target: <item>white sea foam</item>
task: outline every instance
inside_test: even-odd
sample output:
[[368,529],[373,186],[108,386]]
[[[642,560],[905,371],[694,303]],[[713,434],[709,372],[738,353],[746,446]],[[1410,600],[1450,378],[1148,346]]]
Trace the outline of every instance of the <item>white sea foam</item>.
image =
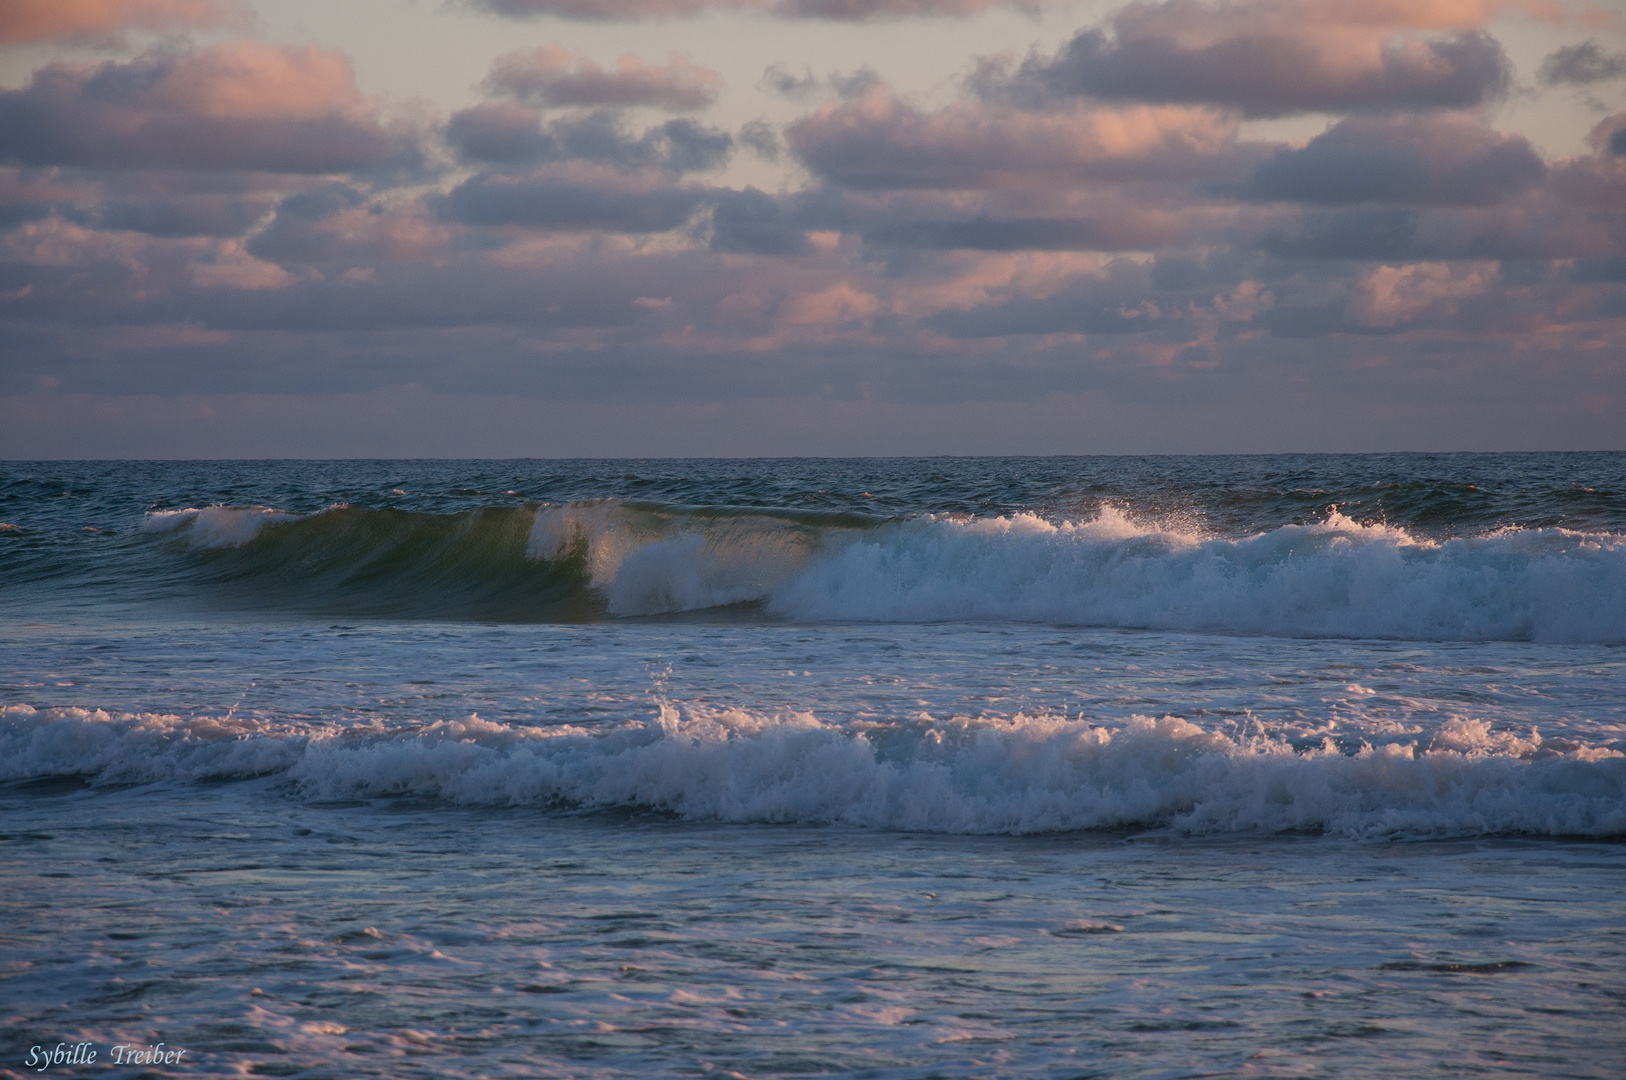
[[149,512],[143,522],[143,529],[152,532],[172,532],[187,528],[188,541],[193,547],[202,548],[238,547],[252,541],[268,524],[296,520],[301,516],[262,506],[240,507],[217,505],[201,509],[195,508]]
[[137,783],[177,778],[188,779],[252,776],[283,772],[299,761],[309,736],[297,726],[271,726],[248,719],[190,719],[164,714],[109,713],[101,709],[63,708],[37,709],[28,705],[0,706],[0,779],[71,775],[89,776],[102,783]]
[[827,531],[815,542],[788,530],[694,521],[657,530],[614,504],[542,510],[531,535],[532,558],[551,557],[572,547],[585,552],[593,586],[604,593],[614,614],[628,615],[697,609],[748,600],[763,601],[774,613],[800,620],[897,622],[999,620],[1291,635],[1467,640],[1626,641],[1626,537],[1555,529],[1519,530],[1435,543],[1382,524],[1363,525],[1334,513],[1323,523],[1287,527],[1235,540],[1139,523],[1110,507],[1087,521],[1052,523],[1030,514],[988,519],[923,518],[862,532]]
[[257,724],[13,707],[0,714],[0,778],[85,774],[103,782],[256,775],[286,771],[308,798],[341,799],[414,795],[473,805],[572,805],[659,809],[697,819],[739,822],[814,822],[953,833],[1030,833],[1126,826],[1159,827],[1187,833],[1313,831],[1351,837],[1504,834],[1626,836],[1626,757],[1612,748],[1579,746],[1553,751],[1538,739],[1493,732],[1483,722],[1455,721],[1425,740],[1369,746],[1349,755],[1329,744],[1300,751],[1268,733],[1220,734],[1175,718],[1138,718],[1117,730],[1051,716],[937,720],[925,715],[895,724],[830,725],[807,713],[778,714],[662,704],[653,718],[605,729],[520,727],[470,719],[393,732],[377,724],[343,730],[291,727],[276,732]]
[[1188,533],[1139,526],[1109,510],[1093,521],[1054,525],[1029,515],[964,522],[937,520],[902,526],[852,541],[770,595],[772,609],[799,618],[904,621],[995,619],[1172,629],[1210,629],[1278,634],[1473,640],[1626,641],[1626,536],[1581,534],[1559,529],[1517,531],[1436,543],[1418,540],[1399,528],[1358,524],[1335,514],[1326,523],[1287,527],[1242,539],[1207,539]]
[[594,587],[604,593],[611,614],[628,616],[701,609],[761,599],[805,566],[818,546],[807,530],[764,516],[705,518],[632,511],[617,501],[608,501],[539,508],[529,539],[528,554],[533,560],[554,559],[580,552]]

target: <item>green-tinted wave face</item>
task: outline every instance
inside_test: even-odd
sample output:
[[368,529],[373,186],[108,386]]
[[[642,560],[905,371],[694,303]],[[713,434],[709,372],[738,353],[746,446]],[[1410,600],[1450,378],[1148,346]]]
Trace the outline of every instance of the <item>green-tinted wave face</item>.
[[764,512],[722,507],[693,507],[594,500],[557,506],[526,504],[441,513],[339,506],[302,516],[259,507],[218,506],[152,514],[146,528],[172,556],[192,566],[196,580],[227,606],[300,608],[336,614],[505,621],[573,621],[754,605],[825,547],[832,537],[876,526],[860,515],[810,511]]
[[582,550],[571,550],[551,559],[532,559],[526,550],[537,511],[532,507],[495,507],[450,514],[339,507],[305,517],[269,521],[243,543],[212,543],[195,535],[208,524],[200,519],[170,541],[190,548],[203,580],[222,591],[225,603],[307,608],[340,614],[454,618],[506,621],[575,621],[604,616],[604,600],[589,589]]

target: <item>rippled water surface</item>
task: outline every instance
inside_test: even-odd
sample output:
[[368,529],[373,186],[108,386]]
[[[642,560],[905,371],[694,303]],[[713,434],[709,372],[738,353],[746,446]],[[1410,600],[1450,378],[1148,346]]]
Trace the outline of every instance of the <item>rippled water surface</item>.
[[1626,454],[867,461],[9,463],[0,473],[0,1005],[0,1067],[22,1076],[31,1046],[66,1041],[188,1047],[183,1074],[372,1076],[1617,1076],[1626,1037]]

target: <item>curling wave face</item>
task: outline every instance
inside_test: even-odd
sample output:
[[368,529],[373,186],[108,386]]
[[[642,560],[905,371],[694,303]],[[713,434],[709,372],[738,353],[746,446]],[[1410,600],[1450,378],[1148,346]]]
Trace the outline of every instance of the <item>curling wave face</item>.
[[920,622],[978,620],[1308,636],[1443,640],[1626,641],[1626,535],[1559,528],[1509,528],[1440,539],[1328,512],[1322,520],[1237,536],[1218,536],[1187,526],[1142,521],[1111,505],[1078,520],[1050,520],[1029,512],[984,518],[927,514],[890,520],[851,513],[772,511],[592,500],[564,505],[490,507],[451,515],[340,506],[301,516],[262,507],[216,507],[150,513],[144,527],[190,549],[210,583],[276,601],[347,612],[545,621],[655,615],[734,608],[794,621]]
[[373,723],[331,727],[11,706],[0,710],[0,780],[77,775],[100,784],[281,776],[309,799],[423,796],[460,804],[635,808],[729,822],[812,822],[951,833],[1033,833],[1116,827],[1164,828],[1185,833],[1308,831],[1348,837],[1413,837],[1509,834],[1626,836],[1626,757],[1617,751],[1492,732],[1485,723],[1452,720],[1426,739],[1340,749],[1331,743],[1299,748],[1257,727],[1218,734],[1175,718],[1137,718],[1116,729],[1047,716],[831,724],[807,713],[774,714],[662,702],[654,716],[605,728],[515,726],[469,719],[401,729]]

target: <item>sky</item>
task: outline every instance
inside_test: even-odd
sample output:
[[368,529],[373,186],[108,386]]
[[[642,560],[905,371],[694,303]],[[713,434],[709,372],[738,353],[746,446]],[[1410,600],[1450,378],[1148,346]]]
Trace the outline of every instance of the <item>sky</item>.
[[1626,0],[582,0],[0,0],[0,458],[729,456],[1559,450],[1626,449]]

